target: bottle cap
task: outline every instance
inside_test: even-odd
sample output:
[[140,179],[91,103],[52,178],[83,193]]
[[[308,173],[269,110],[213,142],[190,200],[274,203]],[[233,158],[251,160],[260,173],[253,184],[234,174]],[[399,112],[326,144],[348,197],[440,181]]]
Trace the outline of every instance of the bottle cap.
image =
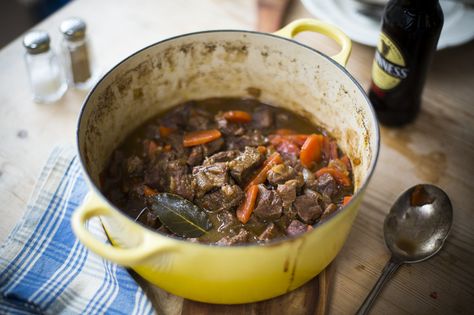
[[76,17],[72,18],[70,18],[63,21],[60,25],[60,30],[61,32],[67,40],[72,41],[82,40],[85,36],[86,26],[85,22],[81,19]]
[[48,51],[50,47],[50,38],[47,32],[38,30],[36,30],[28,33],[24,36],[23,41],[24,46],[30,54],[38,54],[43,53]]

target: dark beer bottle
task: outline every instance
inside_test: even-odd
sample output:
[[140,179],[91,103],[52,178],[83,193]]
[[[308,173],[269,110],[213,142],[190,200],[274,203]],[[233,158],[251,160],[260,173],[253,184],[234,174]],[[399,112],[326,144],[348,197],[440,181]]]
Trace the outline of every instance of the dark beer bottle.
[[390,126],[400,126],[412,122],[420,111],[421,96],[428,69],[440,35],[443,23],[443,14],[438,0],[390,0],[386,6],[382,22],[382,28],[375,55],[372,68],[372,80],[369,92],[369,97],[381,123]]

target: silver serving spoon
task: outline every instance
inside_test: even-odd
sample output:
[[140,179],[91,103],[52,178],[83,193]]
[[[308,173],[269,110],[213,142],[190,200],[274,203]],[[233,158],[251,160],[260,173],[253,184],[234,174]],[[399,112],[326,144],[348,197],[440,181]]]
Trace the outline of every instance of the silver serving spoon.
[[435,255],[441,248],[450,230],[453,218],[452,207],[450,200],[444,191],[434,185],[422,184],[413,187],[404,192],[395,202],[385,220],[384,225],[384,236],[387,247],[391,250],[392,256],[384,268],[380,277],[357,312],[356,315],[367,314],[384,285],[398,268],[400,266],[405,263],[414,263],[423,261],[428,259]]

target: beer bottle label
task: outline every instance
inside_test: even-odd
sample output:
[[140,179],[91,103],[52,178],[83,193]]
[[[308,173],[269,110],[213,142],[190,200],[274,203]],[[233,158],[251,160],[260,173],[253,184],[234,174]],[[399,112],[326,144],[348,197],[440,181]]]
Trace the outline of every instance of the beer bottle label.
[[377,46],[375,56],[372,67],[372,80],[379,89],[384,90],[390,90],[397,86],[401,81],[407,77],[409,70],[406,66],[406,60],[401,51],[386,33],[381,32]]

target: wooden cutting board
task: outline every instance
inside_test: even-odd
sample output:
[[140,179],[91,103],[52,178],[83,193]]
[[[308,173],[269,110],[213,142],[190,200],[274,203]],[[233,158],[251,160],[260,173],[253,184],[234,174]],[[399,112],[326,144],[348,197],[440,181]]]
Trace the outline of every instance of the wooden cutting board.
[[210,314],[229,315],[265,315],[269,314],[308,315],[325,315],[328,307],[329,297],[330,281],[333,267],[329,266],[314,278],[301,287],[284,295],[271,299],[254,303],[235,305],[220,305],[197,302],[181,298],[171,294],[161,289],[148,284],[142,279],[137,279],[146,292],[153,304],[157,313],[161,315],[206,315]]

